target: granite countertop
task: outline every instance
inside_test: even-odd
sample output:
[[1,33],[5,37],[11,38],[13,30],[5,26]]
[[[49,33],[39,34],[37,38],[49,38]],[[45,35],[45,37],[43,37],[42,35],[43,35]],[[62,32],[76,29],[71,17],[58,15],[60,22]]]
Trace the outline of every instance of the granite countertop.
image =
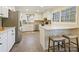
[[40,25],[39,27],[44,29],[47,30],[59,29],[70,29],[79,28],[78,26],[70,27],[72,26],[58,26],[46,25],[42,26]]
[[16,28],[14,27],[5,27],[1,28],[0,26],[0,33],[5,32],[5,31],[10,29],[11,28]]

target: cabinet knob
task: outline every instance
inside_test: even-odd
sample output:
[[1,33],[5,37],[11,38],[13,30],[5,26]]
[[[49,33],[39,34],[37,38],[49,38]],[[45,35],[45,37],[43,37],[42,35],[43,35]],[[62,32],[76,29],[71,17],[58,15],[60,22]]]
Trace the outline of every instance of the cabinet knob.
[[1,46],[3,44],[1,43],[0,43]]
[[2,12],[0,15],[3,15]]
[[11,34],[14,35],[14,33]]
[[13,30],[12,31],[13,33]]

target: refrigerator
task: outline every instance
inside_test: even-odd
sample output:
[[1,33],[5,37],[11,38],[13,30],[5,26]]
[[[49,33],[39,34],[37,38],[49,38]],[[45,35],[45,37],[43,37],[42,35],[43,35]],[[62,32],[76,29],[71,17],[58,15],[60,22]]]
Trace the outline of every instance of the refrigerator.
[[8,18],[3,18],[2,21],[2,27],[15,27],[15,43],[17,43],[21,41],[22,37],[21,32],[19,28],[20,28],[19,16],[18,11],[14,11],[8,10]]

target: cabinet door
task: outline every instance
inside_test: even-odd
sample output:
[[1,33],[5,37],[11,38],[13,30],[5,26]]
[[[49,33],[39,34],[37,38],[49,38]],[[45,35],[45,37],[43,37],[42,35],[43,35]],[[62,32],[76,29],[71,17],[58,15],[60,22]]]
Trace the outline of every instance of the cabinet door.
[[0,36],[0,52],[8,52],[7,45],[8,44],[7,39],[7,35],[6,37],[7,33],[2,33]]
[[6,39],[2,39],[4,40],[0,41],[0,52],[8,52],[7,47],[7,40]]
[[10,51],[10,50],[14,44],[15,42],[15,30],[10,29],[8,32],[8,51]]
[[2,6],[0,6],[0,16],[2,16]]
[[2,6],[2,17],[7,18],[8,18],[8,9],[5,5],[3,8]]
[[15,42],[15,29],[11,29],[11,33],[10,31],[11,37],[11,46],[12,44],[11,48],[14,44]]
[[11,47],[11,43],[12,43],[11,39],[12,39],[11,33],[12,32],[8,31],[8,51],[10,51]]

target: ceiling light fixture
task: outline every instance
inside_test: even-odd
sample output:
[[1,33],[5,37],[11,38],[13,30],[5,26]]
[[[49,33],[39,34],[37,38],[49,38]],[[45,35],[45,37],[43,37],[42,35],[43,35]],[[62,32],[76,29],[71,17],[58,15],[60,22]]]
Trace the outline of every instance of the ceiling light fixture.
[[39,12],[39,10],[35,10],[38,12]]
[[45,6],[40,6],[42,8]]
[[26,9],[27,12],[29,9]]

